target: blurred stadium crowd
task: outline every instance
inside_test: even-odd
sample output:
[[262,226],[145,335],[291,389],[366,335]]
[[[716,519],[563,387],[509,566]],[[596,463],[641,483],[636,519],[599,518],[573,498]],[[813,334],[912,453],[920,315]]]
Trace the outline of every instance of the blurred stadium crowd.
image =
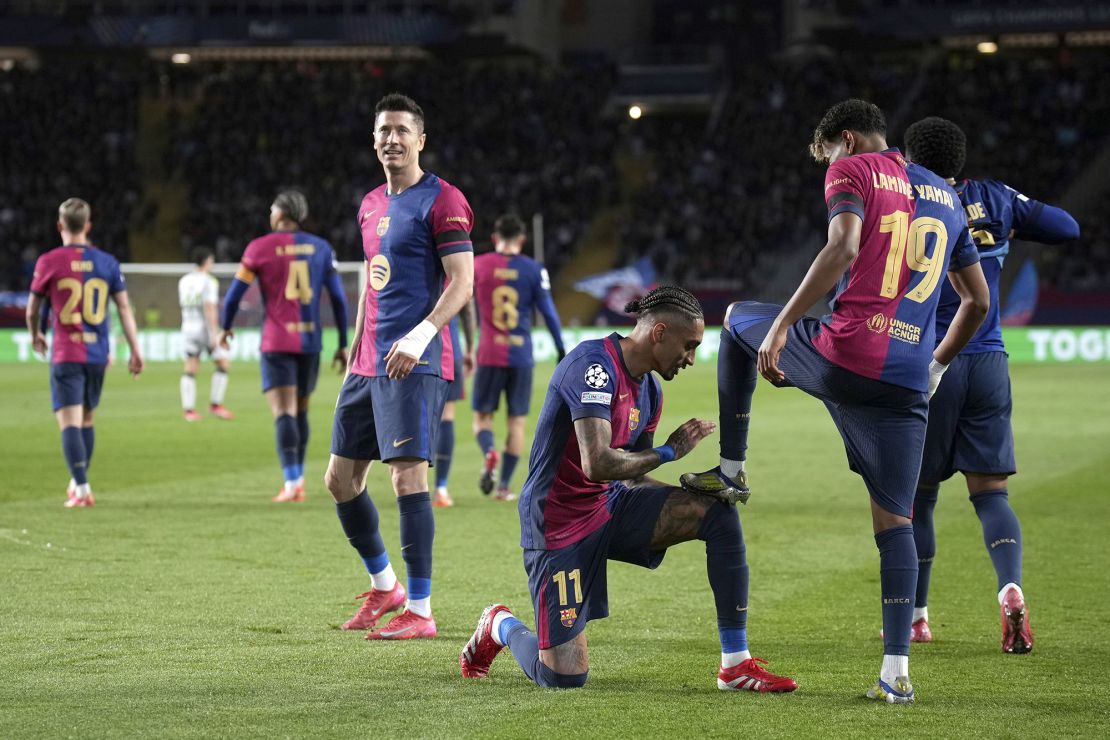
[[[163,171],[186,182],[189,200],[179,241],[182,260],[192,245],[214,246],[221,260],[236,260],[249,240],[266,229],[269,200],[280,187],[300,187],[308,194],[313,214],[308,227],[331,239],[342,259],[358,259],[361,250],[353,214],[363,194],[382,180],[370,143],[371,110],[379,95],[392,90],[406,91],[426,107],[428,142],[423,164],[463,189],[475,210],[477,243],[486,243],[494,217],[507,210],[545,214],[546,256],[553,273],[575,252],[599,208],[621,201],[618,248],[626,261],[648,253],[664,279],[740,289],[759,276],[760,263],[795,246],[814,247],[824,231],[820,168],[807,157],[809,135],[828,102],[851,96],[867,97],[886,108],[894,145],[909,122],[926,115],[943,115],[963,124],[969,139],[968,175],[999,178],[1035,198],[1060,205],[1079,174],[1106,145],[1104,122],[1110,112],[1110,80],[1099,66],[1070,53],[990,56],[952,52],[923,65],[916,57],[892,55],[882,64],[865,64],[848,53],[733,67],[722,102],[712,113],[648,116],[633,123],[607,104],[616,76],[608,66],[556,67],[518,58],[472,62],[220,62],[183,66],[133,57],[80,65],[46,61],[35,71],[18,67],[0,72],[0,250],[4,289],[25,289],[35,256],[55,244],[54,209],[65,195],[81,195],[95,205],[95,242],[123,259],[129,259],[129,232],[153,222],[159,204],[141,202],[137,136],[143,97],[170,101]],[[1042,268],[1044,283],[1062,289],[1110,289],[1110,230],[1094,212],[1077,212],[1085,234],[1083,251],[1056,250]],[[640,163],[643,176],[631,186],[616,163],[624,156]]]

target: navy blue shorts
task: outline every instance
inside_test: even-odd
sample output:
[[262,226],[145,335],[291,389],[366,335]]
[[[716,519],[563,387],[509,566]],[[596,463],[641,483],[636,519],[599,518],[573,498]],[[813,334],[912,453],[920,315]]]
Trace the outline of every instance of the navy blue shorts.
[[[827,360],[813,345],[813,339],[821,330],[821,323],[811,318],[802,318],[792,326],[778,364],[787,379],[779,387],[796,387],[824,402],[844,442],[850,469],[862,476],[873,500],[885,511],[911,518],[927,425],[928,401],[925,393],[858,375]],[[759,348],[782,306],[752,302],[739,302],[731,308],[722,342],[734,338],[754,362]]]
[[498,408],[502,391],[507,396],[508,416],[527,416],[529,412],[532,390],[533,367],[500,367],[479,365],[475,374],[472,409],[482,413],[494,413]]
[[630,489],[620,483],[612,483],[608,491],[608,506],[612,519],[579,542],[554,550],[524,550],[524,561],[536,616],[537,632],[540,649],[547,649],[573,640],[585,627],[587,622],[608,617],[606,561],[616,560],[654,569],[663,561],[666,550],[651,550],[650,543],[661,510],[668,496],[677,489],[666,487],[639,487]]
[[335,411],[331,451],[335,455],[356,460],[381,460],[387,462],[396,458],[421,458],[434,464],[438,432],[449,383],[440,377],[428,374],[411,374],[402,380],[391,380],[386,376],[368,377],[349,373],[341,387]]
[[107,365],[72,362],[51,364],[50,379],[52,405],[55,412],[66,406],[79,405],[92,409],[98,406]]
[[936,484],[948,479],[956,472],[1013,475],[1016,471],[1013,437],[1011,423],[1012,399],[1006,352],[989,352],[957,356],[946,371],[936,392],[930,401],[928,424],[920,479],[923,484]]
[[454,380],[450,381],[446,400],[452,402],[464,400],[466,396],[465,391],[465,373],[463,361],[461,356],[456,352],[454,366]]
[[319,353],[300,353],[264,352],[261,356],[261,372],[264,392],[276,387],[296,386],[298,397],[307,397],[315,390],[319,369]]

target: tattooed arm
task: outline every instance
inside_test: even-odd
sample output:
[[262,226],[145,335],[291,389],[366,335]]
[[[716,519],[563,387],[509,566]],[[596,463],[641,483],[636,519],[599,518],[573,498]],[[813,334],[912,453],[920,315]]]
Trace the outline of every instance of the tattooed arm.
[[[640,477],[660,466],[661,462],[660,454],[653,449],[632,452],[611,448],[612,428],[609,420],[595,417],[583,417],[574,422],[576,435],[579,445],[583,471],[588,479],[595,481],[626,480]],[[685,456],[703,439],[715,430],[715,423],[703,420],[690,419],[672,433],[667,442],[674,450],[676,459]]]

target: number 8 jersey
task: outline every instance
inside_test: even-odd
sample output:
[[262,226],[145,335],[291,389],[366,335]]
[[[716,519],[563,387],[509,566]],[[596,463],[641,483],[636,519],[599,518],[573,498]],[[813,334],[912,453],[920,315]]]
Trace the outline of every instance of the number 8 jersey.
[[[480,322],[480,329],[477,361],[480,366],[503,367],[533,367],[532,328],[534,312],[544,303],[551,304],[550,288],[547,272],[538,262],[524,255],[510,255],[493,252],[476,256],[474,293]],[[549,313],[556,317],[555,328],[559,329],[553,304]]]
[[862,376],[924,392],[928,387],[928,367],[935,345],[935,316],[947,270],[959,270],[979,262],[979,254],[969,235],[965,214],[957,194],[943,179],[921,166],[907,162],[896,148],[881,152],[851,156],[829,165],[825,181],[825,197],[829,220],[843,213],[853,213],[863,221],[858,256],[839,281],[830,304],[831,312],[813,343],[819,352],[832,362]]
[[52,308],[54,336],[51,357],[53,363],[71,363],[104,364],[108,363],[110,326],[108,304],[110,296],[126,290],[119,263],[113,256],[87,245],[60,246],[40,256],[36,263],[30,291],[49,300]]
[[321,290],[337,267],[334,252],[330,244],[322,238],[303,231],[277,231],[250,241],[244,253],[236,277],[244,283],[251,283],[257,275],[265,309],[261,346],[262,352],[319,353],[323,347],[319,306]]

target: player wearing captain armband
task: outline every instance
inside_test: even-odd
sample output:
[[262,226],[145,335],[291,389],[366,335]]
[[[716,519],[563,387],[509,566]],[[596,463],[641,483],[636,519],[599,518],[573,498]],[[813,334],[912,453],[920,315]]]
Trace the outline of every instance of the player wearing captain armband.
[[722,657],[716,686],[724,691],[791,692],[797,687],[792,679],[765,671],[762,658],[751,657],[747,643],[748,577],[744,539],[733,492],[696,493],[654,482],[632,488],[621,482],[639,478],[685,455],[716,429],[712,422],[690,418],[658,446],[655,437],[662,409],[662,389],[656,373],[668,382],[693,363],[705,329],[702,309],[696,298],[684,289],[665,285],[628,304],[626,311],[637,315],[637,324],[628,338],[615,333],[604,339],[585,341],[570,351],[554,372],[537,425],[546,433],[536,436],[518,506],[521,524],[521,541],[536,620],[536,632],[531,631],[503,604],[493,604],[484,610],[472,637],[459,656],[464,677],[485,677],[501,649],[508,647],[521,670],[540,687],[573,688],[585,685],[589,668],[586,633],[587,622],[608,616],[607,563],[615,559],[655,570],[671,546],[694,540],[705,541],[707,571],[714,602]]
[[[843,438],[850,469],[862,476],[869,493],[875,543],[879,550],[884,653],[878,680],[866,696],[890,703],[911,703],[916,697],[909,679],[909,642],[918,566],[911,522],[914,493],[925,435],[929,395],[943,371],[977,330],[989,305],[989,293],[957,194],[940,177],[904,159],[897,149],[887,147],[885,118],[877,106],[861,100],[848,100],[829,108],[815,131],[810,150],[819,162],[826,163],[825,200],[828,211],[828,241],[786,306],[747,302],[732,303],[726,314],[717,361],[721,433],[721,465],[707,472],[682,476],[689,490],[747,487],[746,454],[751,409],[758,373],[777,386],[795,386],[824,402]],[[941,285],[946,273],[961,301],[943,339],[934,342],[934,326]],[[819,321],[804,316],[810,307],[834,288],[830,315]]]
[[261,346],[261,363],[263,390],[274,417],[278,455],[285,484],[272,500],[279,503],[303,501],[305,496],[304,465],[310,430],[308,413],[310,397],[316,386],[322,342],[320,295],[324,287],[329,294],[340,345],[333,358],[333,366],[342,372],[347,364],[347,306],[333,248],[325,239],[300,229],[308,215],[308,202],[299,191],[285,191],[276,197],[270,209],[271,233],[253,240],[244,252],[238,272],[225,298],[220,346],[227,350],[240,300],[256,278],[266,307]]
[[26,313],[26,322],[34,351],[43,355],[48,351],[44,329],[44,305],[48,302],[53,314],[53,342],[50,351],[50,384],[53,409],[60,429],[64,457],[71,473],[65,504],[67,508],[91,508],[95,501],[88,478],[95,440],[94,417],[100,398],[109,357],[109,297],[116,303],[122,327],[130,349],[128,371],[135,377],[143,370],[143,361],[138,344],[137,331],[118,261],[112,256],[90,245],[88,239],[92,226],[90,204],[78,198],[70,198],[60,205],[57,226],[63,245],[40,255],[35,266]]
[[[367,639],[397,640],[434,637],[438,629],[431,610],[432,558],[435,523],[428,481],[429,462],[433,461],[449,383],[455,379],[455,363],[449,323],[471,299],[473,282],[472,212],[463,194],[448,182],[420,168],[419,155],[425,144],[424,117],[421,107],[405,95],[389,94],[375,106],[373,145],[387,181],[364,197],[357,214],[367,265],[367,280],[359,305],[354,344],[347,375],[339,393],[333,428],[331,456],[325,481],[334,499],[341,527],[370,575],[371,588],[357,598],[364,601],[356,614],[342,628],[367,631]],[[407,589],[396,577],[378,526],[378,512],[366,488],[367,473],[374,459],[387,463],[400,516],[400,545],[407,572]],[[401,611],[383,626],[377,625],[384,614]]]

